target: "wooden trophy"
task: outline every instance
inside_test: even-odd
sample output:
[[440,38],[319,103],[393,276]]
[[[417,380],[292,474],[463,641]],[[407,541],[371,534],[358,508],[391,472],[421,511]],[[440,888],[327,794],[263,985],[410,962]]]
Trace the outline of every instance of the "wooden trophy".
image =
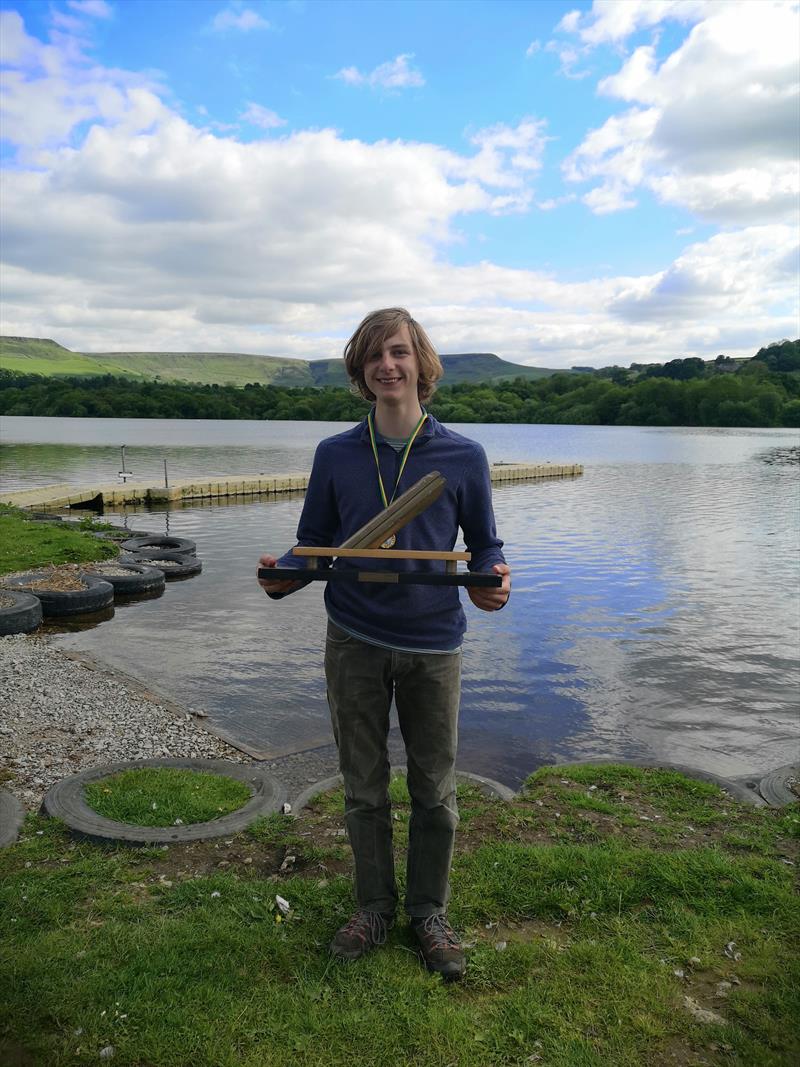
[[[445,486],[447,480],[435,470],[421,479],[338,547],[296,546],[292,551],[294,555],[305,558],[307,562],[304,568],[259,568],[258,577],[263,580],[326,581],[354,581],[405,584],[476,586],[497,588],[502,585],[502,577],[493,573],[458,571],[457,562],[471,560],[470,552],[407,550],[393,549],[397,532],[425,510],[438,498]],[[417,560],[442,560],[445,564],[445,572],[412,571],[337,570],[328,566],[320,567],[319,560],[324,557],[345,557]]]

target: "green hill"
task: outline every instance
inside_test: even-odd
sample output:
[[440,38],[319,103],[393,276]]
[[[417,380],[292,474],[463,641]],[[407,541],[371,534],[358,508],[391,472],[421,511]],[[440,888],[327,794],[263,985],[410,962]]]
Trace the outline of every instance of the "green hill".
[[557,372],[552,369],[520,365],[504,360],[492,353],[468,353],[464,354],[443,355],[441,359],[445,373],[444,380],[449,386],[463,382],[495,382],[522,377],[528,379],[538,379],[548,377]]
[[[537,379],[551,376],[555,371],[551,369],[525,366],[506,361],[491,353],[461,353],[440,356],[445,371],[443,382],[450,385],[466,382],[495,382],[520,377]],[[315,385],[343,385],[347,383],[342,359],[312,361],[308,364]]]
[[121,352],[75,353],[51,340],[0,336],[0,367],[8,370],[52,376],[93,376],[109,374],[137,379],[242,385],[252,382],[290,386],[309,386],[314,384],[307,361],[233,353]]
[[115,374],[138,378],[146,377],[134,370],[119,366],[113,359],[89,356],[74,352],[49,339],[41,339],[5,336],[0,339],[0,367],[7,370],[49,376],[95,376],[103,374]]
[[167,381],[194,382],[204,384],[223,384],[241,386],[250,383],[270,384],[289,387],[310,386],[314,384],[307,361],[239,353],[197,352],[193,353],[170,352],[87,353],[87,358],[108,364],[113,362],[128,374]]
[[[73,352],[52,340],[16,337],[0,337],[0,367],[7,370],[48,376],[94,376],[108,374],[136,379],[242,386],[249,383],[271,384],[289,387],[347,385],[343,359],[300,360],[240,353],[196,352],[116,352],[82,353]],[[502,359],[492,353],[466,353],[441,356],[447,384],[503,381],[517,377],[532,378],[548,377],[555,372],[551,369],[522,366]]]

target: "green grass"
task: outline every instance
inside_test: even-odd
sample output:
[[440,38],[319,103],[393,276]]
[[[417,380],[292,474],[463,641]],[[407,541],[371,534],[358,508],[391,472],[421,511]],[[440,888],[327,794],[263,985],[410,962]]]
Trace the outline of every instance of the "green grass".
[[0,368],[11,371],[49,376],[95,376],[105,374],[114,374],[128,377],[143,378],[142,374],[118,365],[114,359],[104,360],[74,352],[48,339],[16,338],[2,337],[0,341]]
[[27,518],[18,510],[0,506],[0,575],[54,564],[87,562],[112,558],[119,554],[115,545],[92,536],[90,532],[56,522],[52,523],[34,521]]
[[223,775],[173,768],[141,768],[120,773],[90,784],[85,789],[86,800],[90,807],[102,816],[121,822],[144,826],[170,826],[178,820],[185,824],[208,821],[237,810],[250,800],[252,793],[245,784]]
[[96,377],[101,375],[110,374],[115,376],[142,379],[145,375],[127,369],[109,361],[100,361],[88,358],[77,353],[69,353],[69,357],[61,359],[4,355],[0,361],[2,369],[23,374],[34,374],[50,377]]
[[307,362],[285,358],[234,353],[204,352],[187,353],[173,352],[138,352],[100,353],[86,357],[120,369],[108,373],[124,373],[138,377],[158,378],[164,381],[189,382],[242,386],[255,382],[285,386],[310,386],[314,384]]
[[[397,1067],[489,1067],[540,1063],[557,1067],[626,1067],[700,1064],[781,1067],[797,1062],[800,908],[793,886],[798,810],[747,809],[689,780],[622,768],[593,768],[586,774],[564,769],[542,771],[512,805],[486,797],[471,787],[458,789],[462,819],[453,871],[452,921],[464,932],[470,959],[464,983],[448,986],[421,969],[405,922],[391,932],[387,946],[350,967],[332,963],[326,944],[352,907],[350,872],[331,869],[342,800],[341,789],[319,799],[296,819],[273,814],[227,842],[134,851],[74,842],[57,822],[29,815],[20,843],[0,852],[0,1061],[61,1065],[97,1062],[100,1049],[112,1044],[115,1064],[143,1067],[284,1067]],[[665,841],[636,816],[658,804],[667,828],[682,828],[685,809],[715,813],[700,833],[716,835],[685,847]],[[636,825],[629,829],[607,810],[569,808],[577,825],[571,831],[561,826],[569,791],[625,809]],[[404,782],[393,783],[398,844],[403,844],[408,811]],[[700,1022],[688,1011],[686,997],[717,1014],[718,1022]],[[582,842],[580,819],[593,819],[598,841]],[[278,870],[287,854],[296,855],[299,873]],[[285,917],[275,902],[278,894],[292,906]],[[742,835],[758,847],[742,850]]]
[[[307,362],[283,358],[232,353],[128,352],[81,353],[71,351],[51,340],[2,337],[0,341],[0,367],[10,371],[48,376],[95,376],[108,374],[140,380],[159,378],[166,381],[230,384],[241,386],[251,382],[271,383],[284,385],[309,386],[315,384]],[[345,384],[343,364],[339,359],[341,367],[338,384]]]

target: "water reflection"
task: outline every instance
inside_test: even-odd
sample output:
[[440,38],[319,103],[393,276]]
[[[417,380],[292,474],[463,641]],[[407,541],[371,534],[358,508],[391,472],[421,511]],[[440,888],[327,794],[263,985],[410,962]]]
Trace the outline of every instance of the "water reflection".
[[93,630],[105,623],[111,621],[115,616],[118,605],[115,603],[94,612],[81,614],[76,616],[65,616],[46,618],[37,633],[47,636],[56,636],[67,633],[81,633]]

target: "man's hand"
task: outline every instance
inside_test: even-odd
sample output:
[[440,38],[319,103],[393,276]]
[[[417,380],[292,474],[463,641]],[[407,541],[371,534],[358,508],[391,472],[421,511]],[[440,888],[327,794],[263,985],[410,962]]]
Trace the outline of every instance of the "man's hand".
[[510,574],[510,567],[506,564],[495,564],[492,569],[495,574],[502,576],[503,580],[501,586],[496,588],[478,587],[466,587],[469,596],[475,606],[484,611],[496,611],[503,607],[509,598],[511,585]]
[[[289,593],[300,587],[302,583],[298,581],[294,581],[286,579],[270,581],[259,578],[258,580],[259,584],[267,594],[278,594]],[[264,554],[259,559],[258,568],[270,568],[275,567],[277,563],[277,559],[268,554]]]

